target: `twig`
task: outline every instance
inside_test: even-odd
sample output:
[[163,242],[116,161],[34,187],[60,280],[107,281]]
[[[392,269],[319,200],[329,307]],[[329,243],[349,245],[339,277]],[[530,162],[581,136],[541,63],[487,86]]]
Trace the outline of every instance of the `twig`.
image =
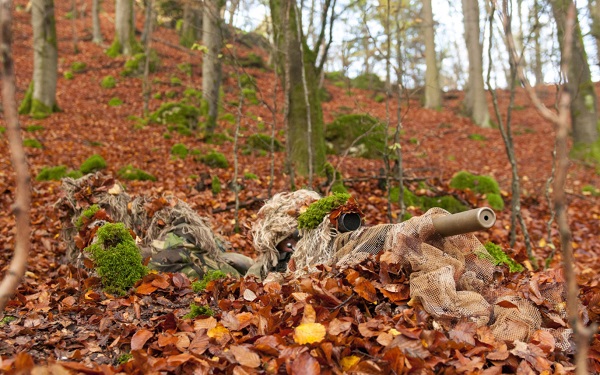
[[16,185],[15,202],[12,208],[15,216],[15,247],[14,254],[8,269],[0,285],[0,314],[1,316],[9,300],[14,294],[25,272],[30,245],[29,237],[30,231],[30,216],[31,194],[30,176],[25,152],[23,147],[15,97],[15,78],[11,47],[12,39],[11,27],[12,21],[12,0],[0,0],[0,50],[2,82],[2,103],[7,129],[7,134],[11,156],[11,160],[15,173]]

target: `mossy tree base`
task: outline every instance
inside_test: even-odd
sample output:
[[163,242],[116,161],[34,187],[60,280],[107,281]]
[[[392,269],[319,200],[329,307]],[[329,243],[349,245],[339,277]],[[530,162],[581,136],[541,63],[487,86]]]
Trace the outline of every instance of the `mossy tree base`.
[[600,139],[595,142],[590,144],[576,143],[573,147],[569,156],[573,159],[578,160],[591,165],[595,167],[596,174],[600,174]]
[[26,92],[25,96],[20,105],[18,109],[18,114],[25,114],[30,116],[35,119],[43,119],[48,117],[53,113],[61,111],[60,109],[56,103],[55,103],[50,106],[37,99],[33,98],[34,86],[32,81],[29,86]]

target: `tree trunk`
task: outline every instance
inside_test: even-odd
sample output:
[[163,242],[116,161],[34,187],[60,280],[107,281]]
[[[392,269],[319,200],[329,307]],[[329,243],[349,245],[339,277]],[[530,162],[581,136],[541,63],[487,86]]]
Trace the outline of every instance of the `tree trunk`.
[[103,37],[101,32],[99,15],[100,9],[100,3],[99,5],[100,0],[92,0],[92,12],[93,34],[93,42],[97,44],[101,44],[103,41]]
[[425,108],[433,108],[433,109],[441,107],[441,91],[439,83],[439,75],[436,56],[433,13],[432,9],[431,0],[423,0],[423,22],[425,45],[426,71],[425,84],[425,100],[424,104]]
[[221,0],[208,0],[204,2],[203,11],[203,26],[202,41],[207,50],[203,57],[203,65],[202,70],[203,78],[202,80],[203,98],[208,104],[208,112],[206,124],[206,129],[208,133],[213,133],[216,126],[216,122],[218,114],[219,100],[219,92],[221,81],[221,63],[220,56],[222,44],[222,36],[220,10]]
[[202,20],[203,16],[202,9],[202,3],[197,0],[189,0],[184,3],[183,16],[183,20],[180,37],[180,45],[190,48],[194,43],[202,38],[202,27],[203,23]]
[[[309,161],[307,114],[307,109],[302,74],[302,66],[304,65],[307,90],[310,106],[312,158],[313,162],[312,170],[321,174],[325,160],[325,149],[323,117],[318,87],[319,72],[316,66],[316,54],[307,47],[305,35],[299,35],[303,45],[299,44],[298,26],[297,28],[294,0],[270,0],[270,6],[274,29],[275,40],[278,44],[279,56],[279,61],[284,61],[285,56],[284,52],[283,33],[288,33],[287,54],[287,61],[289,65],[289,73],[285,87],[289,87],[289,107],[287,117],[289,131],[287,141],[290,145],[290,159],[293,167],[300,175],[309,175]],[[304,56],[304,62],[302,65],[302,56]],[[304,48],[302,54],[300,48]],[[286,15],[286,10],[290,12]]]
[[594,0],[596,1],[588,0],[588,6],[590,11],[591,19],[591,28],[590,32],[595,39],[597,58],[596,64],[600,65],[600,0]]
[[[598,141],[598,132],[597,123],[598,119],[597,110],[597,100],[583,43],[582,35],[579,23],[576,18],[573,33],[573,39],[571,59],[567,74],[567,88],[572,98],[570,106],[571,110],[571,119],[573,131],[574,147],[575,152],[582,151],[586,151],[590,146]],[[564,50],[564,43],[566,15],[569,7],[572,3],[572,0],[550,0],[552,9],[557,25],[558,36],[561,50]]]
[[111,48],[111,49],[116,55],[121,54],[128,56],[134,55],[137,43],[135,39],[135,27],[133,21],[133,0],[116,0],[116,7],[115,11],[116,15],[115,24],[115,39]]
[[483,80],[482,55],[482,46],[480,40],[479,13],[479,7],[478,0],[462,0],[462,4],[464,16],[465,39],[468,52],[469,66],[469,75],[466,88],[465,105],[466,112],[477,125],[483,127],[490,127],[490,120]]
[[54,4],[53,0],[32,0],[32,16],[34,55],[34,62],[33,79],[25,99],[20,109],[20,113],[26,113],[35,118],[43,118],[57,110],[56,100],[57,66],[58,61],[57,42],[54,12]]
[[535,20],[533,27],[534,40],[535,58],[534,75],[535,73],[535,82],[536,86],[544,83],[542,67],[543,64],[542,59],[540,37],[540,32],[541,24],[539,21],[540,6],[539,2],[542,0],[534,0],[534,14],[533,16]]

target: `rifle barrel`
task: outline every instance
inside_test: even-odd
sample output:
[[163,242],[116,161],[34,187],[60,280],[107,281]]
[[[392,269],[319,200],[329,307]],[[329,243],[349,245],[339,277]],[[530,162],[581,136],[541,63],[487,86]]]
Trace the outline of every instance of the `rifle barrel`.
[[455,214],[437,217],[433,219],[433,224],[436,232],[443,236],[450,236],[468,233],[484,229],[489,229],[495,224],[496,216],[493,210],[487,207],[482,207]]

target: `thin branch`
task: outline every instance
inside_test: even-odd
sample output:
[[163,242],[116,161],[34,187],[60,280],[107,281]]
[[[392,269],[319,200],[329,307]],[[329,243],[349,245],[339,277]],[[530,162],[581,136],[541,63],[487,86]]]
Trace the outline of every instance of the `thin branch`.
[[5,119],[7,126],[7,134],[11,156],[11,160],[15,173],[16,185],[15,202],[12,207],[15,218],[15,247],[14,254],[8,269],[0,285],[0,314],[1,316],[9,300],[14,294],[21,281],[26,269],[29,250],[31,192],[30,177],[26,155],[23,147],[15,97],[15,78],[11,47],[12,39],[11,29],[13,8],[11,0],[0,0],[0,50],[2,82],[2,102]]

